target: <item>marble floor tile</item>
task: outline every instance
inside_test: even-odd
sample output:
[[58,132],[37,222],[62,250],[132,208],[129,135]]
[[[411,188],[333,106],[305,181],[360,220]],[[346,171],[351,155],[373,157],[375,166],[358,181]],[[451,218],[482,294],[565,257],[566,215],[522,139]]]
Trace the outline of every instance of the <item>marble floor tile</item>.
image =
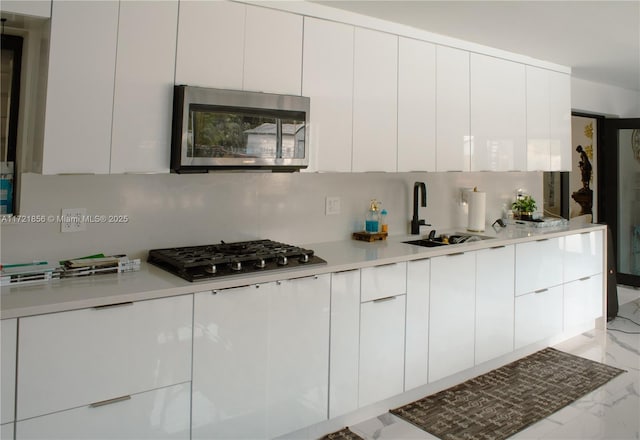
[[[564,408],[513,436],[513,439],[565,440],[571,439],[624,440],[640,440],[640,325],[620,317],[606,324],[609,330],[592,330],[555,346],[560,350],[626,370],[624,374],[618,376],[600,388],[586,395]],[[387,413],[350,427],[353,431],[367,440],[418,440],[435,439],[437,438],[393,415]],[[619,315],[640,323],[640,299],[636,299],[620,306]]]

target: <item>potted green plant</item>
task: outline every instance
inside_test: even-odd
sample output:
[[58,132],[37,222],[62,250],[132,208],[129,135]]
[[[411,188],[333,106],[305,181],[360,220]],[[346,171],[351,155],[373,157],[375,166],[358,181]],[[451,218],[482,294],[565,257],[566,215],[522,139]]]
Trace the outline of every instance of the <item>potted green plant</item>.
[[516,201],[512,203],[512,209],[516,218],[523,220],[533,220],[533,214],[537,208],[535,200],[529,195],[524,195],[518,197]]

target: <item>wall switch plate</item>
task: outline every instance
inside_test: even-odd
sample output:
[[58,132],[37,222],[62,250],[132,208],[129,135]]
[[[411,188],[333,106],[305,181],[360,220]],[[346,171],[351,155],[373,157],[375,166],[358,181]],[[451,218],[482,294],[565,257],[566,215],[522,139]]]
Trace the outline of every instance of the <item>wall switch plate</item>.
[[86,230],[86,223],[84,222],[84,218],[86,215],[86,208],[63,208],[61,211],[61,232],[78,232]]
[[325,215],[335,215],[340,214],[341,210],[341,201],[339,197],[331,197],[327,196],[325,200]]

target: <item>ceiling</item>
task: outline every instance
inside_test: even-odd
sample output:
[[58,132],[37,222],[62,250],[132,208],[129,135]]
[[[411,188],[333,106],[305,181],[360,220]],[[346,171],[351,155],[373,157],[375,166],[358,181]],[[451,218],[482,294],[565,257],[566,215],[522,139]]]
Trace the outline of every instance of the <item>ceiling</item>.
[[425,0],[403,1],[368,0],[352,1],[335,0],[313,2],[406,25],[413,27],[571,67],[574,77],[633,90],[640,91],[640,0],[614,1],[531,1],[521,0],[499,1],[431,1]]

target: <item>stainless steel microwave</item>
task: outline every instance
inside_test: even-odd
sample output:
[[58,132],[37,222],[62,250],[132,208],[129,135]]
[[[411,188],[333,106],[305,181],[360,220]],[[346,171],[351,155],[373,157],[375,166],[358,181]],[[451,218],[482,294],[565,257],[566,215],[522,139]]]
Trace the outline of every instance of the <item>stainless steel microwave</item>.
[[171,156],[171,170],[178,173],[231,169],[254,169],[278,171],[295,171],[308,166],[309,158],[307,128],[310,104],[309,97],[195,87],[180,85],[174,87],[174,99]]

